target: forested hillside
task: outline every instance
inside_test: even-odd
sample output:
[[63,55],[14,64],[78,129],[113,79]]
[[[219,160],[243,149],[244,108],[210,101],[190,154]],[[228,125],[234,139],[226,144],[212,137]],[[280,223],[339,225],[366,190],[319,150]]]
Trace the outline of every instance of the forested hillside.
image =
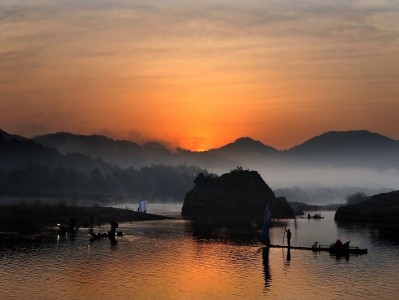
[[182,201],[186,192],[192,188],[196,176],[201,172],[205,171],[193,166],[176,166],[155,165],[150,167],[121,169],[117,168],[110,172],[103,172],[97,168],[89,172],[85,172],[70,168],[62,167],[52,167],[29,163],[25,163],[11,169],[0,169],[0,196],[33,196],[52,197],[82,200],[113,201],[121,201],[127,199],[145,198],[160,201]]

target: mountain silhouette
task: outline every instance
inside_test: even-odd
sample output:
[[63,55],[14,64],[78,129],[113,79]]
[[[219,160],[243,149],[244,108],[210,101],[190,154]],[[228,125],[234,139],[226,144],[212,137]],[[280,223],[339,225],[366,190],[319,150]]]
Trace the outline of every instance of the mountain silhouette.
[[33,140],[49,147],[52,147],[64,154],[71,153],[82,153],[97,159],[101,159],[106,162],[124,167],[132,167],[139,168],[147,166],[162,164],[175,166],[180,165],[193,165],[200,166],[211,169],[222,166],[226,169],[230,169],[237,164],[230,161],[216,154],[209,152],[194,152],[182,149],[177,149],[173,152],[159,142],[151,141],[141,145],[131,141],[121,140],[114,140],[108,137],[100,135],[80,135],[64,132],[58,132],[60,133],[48,134],[34,137]]
[[242,137],[233,142],[219,148],[210,150],[207,152],[212,153],[230,160],[237,166],[243,166],[247,168],[255,169],[259,162],[270,164],[275,162],[279,160],[280,152],[274,148],[266,145],[259,141],[253,139],[249,137]]
[[389,151],[399,146],[399,141],[391,139],[379,134],[363,130],[358,131],[345,131],[343,132],[331,131],[310,139],[302,144],[294,147],[289,150],[290,153],[313,153],[317,152],[328,153],[332,152],[337,153],[368,152]]
[[[183,198],[185,193],[192,187],[195,176],[200,172],[207,172],[195,166],[171,166],[159,164],[140,168],[125,168],[105,162],[100,159],[93,159],[90,155],[75,152],[63,154],[53,148],[45,146],[30,139],[10,134],[4,131],[0,131],[0,196],[43,197],[70,199],[86,201],[119,201],[143,198],[156,199],[160,201],[179,200]],[[150,143],[142,147],[150,149],[162,150],[163,146],[156,143]],[[102,147],[102,142],[110,140],[104,137],[94,137],[97,147]],[[64,133],[57,138],[68,140],[75,137]]]
[[279,151],[272,147],[265,145],[261,142],[253,139],[249,137],[243,137],[238,139],[234,142],[221,147],[216,149],[208,150],[211,152],[215,152],[221,155],[230,155],[234,153],[245,154],[245,153],[253,155],[276,155]]
[[[397,186],[399,170],[399,141],[372,132],[364,131],[326,132],[288,150],[280,151],[248,137],[244,137],[219,148],[198,152],[181,149],[170,150],[159,142],[151,142],[141,145],[131,141],[115,140],[105,136],[95,135],[88,136],[65,133],[48,134],[30,139],[0,130],[0,190],[2,183],[4,191],[8,188],[7,179],[14,178],[15,183],[11,192],[16,193],[23,191],[29,195],[29,189],[22,190],[17,187],[20,177],[19,172],[25,172],[25,180],[26,186],[33,185],[36,192],[40,194],[41,186],[34,186],[35,178],[42,178],[42,184],[55,182],[48,193],[54,195],[69,195],[75,193],[72,182],[78,183],[77,194],[88,198],[91,194],[108,195],[119,193],[121,197],[136,195],[165,196],[180,199],[192,184],[193,177],[201,170],[218,174],[227,173],[239,166],[245,169],[257,170],[273,187],[282,189],[280,196],[290,195],[292,201],[300,198],[297,190],[289,188],[299,187],[309,194],[309,199],[329,199],[342,201],[346,197],[342,193],[344,186],[352,190],[345,189],[346,193],[354,191],[366,191],[386,192]],[[66,173],[57,179],[52,177],[40,177],[41,167],[56,174]],[[54,187],[55,183],[65,187],[60,190]],[[317,191],[320,186],[334,188]],[[339,188],[339,193],[333,192]]]
[[83,171],[91,170],[97,168],[101,170],[111,170],[113,167],[99,160],[95,160],[87,155],[79,153],[73,153],[65,155],[61,154],[54,148],[45,146],[31,139],[16,135],[10,134],[0,129],[0,167],[5,168],[12,168],[25,163],[29,163],[54,167],[61,166],[72,168]]
[[363,130],[359,131],[342,131],[344,132],[331,131],[315,137],[301,144],[290,149],[284,153],[285,159],[292,163],[306,165],[310,164],[315,165],[325,164],[339,166],[372,167],[379,168],[399,167],[399,141],[391,139],[382,135]]
[[64,132],[53,133],[34,137],[33,140],[47,146],[55,148],[63,154],[72,153],[82,153],[90,156],[94,158],[98,158],[110,163],[125,167],[131,166],[142,167],[147,165],[164,163],[167,164],[173,164],[173,157],[171,151],[161,144],[156,142],[149,142],[144,145],[140,145],[134,142],[122,140],[114,140],[108,137],[101,135],[80,135]]
[[63,132],[38,136],[32,139],[27,139],[0,131],[2,143],[20,143],[19,148],[27,148],[25,155],[33,155],[40,156],[37,152],[46,153],[42,155],[42,160],[58,160],[57,155],[83,154],[108,163],[126,167],[132,166],[136,168],[157,164],[174,165],[194,165],[207,169],[211,172],[225,172],[240,166],[256,170],[261,166],[272,168],[309,167],[354,167],[383,169],[392,168],[399,168],[399,141],[378,134],[363,130],[357,131],[331,131],[312,138],[301,144],[287,150],[281,151],[248,137],[243,137],[221,147],[202,152],[198,152],[181,149],[170,150],[159,142],[151,142],[141,145],[131,141],[121,140],[114,140],[108,137],[100,135],[79,135]]

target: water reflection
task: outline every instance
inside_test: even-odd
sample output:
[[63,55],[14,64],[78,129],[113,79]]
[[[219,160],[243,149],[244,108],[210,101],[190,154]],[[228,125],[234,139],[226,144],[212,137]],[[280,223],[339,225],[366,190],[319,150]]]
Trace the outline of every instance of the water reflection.
[[289,265],[291,261],[291,251],[290,250],[292,249],[288,248],[286,259],[287,265]]
[[341,260],[345,259],[343,260],[349,261],[351,255],[352,256],[358,256],[355,254],[347,254],[349,253],[343,254],[344,253],[338,254],[340,253],[332,254],[331,252],[330,257],[331,257],[335,258],[337,261]]
[[205,222],[197,221],[186,222],[186,230],[196,241],[203,242],[215,241],[225,243],[236,245],[258,245],[261,240],[261,234],[260,230],[254,227],[249,224],[243,225],[245,224],[223,224],[225,225],[217,224],[210,224]]
[[[59,299],[132,299],[240,299],[278,299],[294,295],[301,299],[330,298],[360,299],[367,298],[393,299],[398,294],[397,277],[399,247],[392,247],[396,242],[394,228],[339,226],[340,236],[345,240],[351,240],[354,245],[370,247],[370,255],[351,257],[349,262],[345,257],[335,259],[327,253],[314,253],[309,251],[268,248],[260,246],[261,231],[254,226],[205,224],[182,220],[134,222],[120,224],[125,234],[122,238],[116,238],[117,244],[113,244],[108,238],[91,242],[86,230],[80,229],[72,242],[69,236],[60,236],[56,230],[21,235],[15,231],[0,233],[0,248],[9,247],[8,251],[0,251],[0,287],[2,299],[44,298],[57,294]],[[288,226],[293,232],[293,245],[310,245],[315,241],[329,242],[337,237],[337,226],[332,217],[315,222],[306,219],[288,220]],[[285,224],[284,220],[271,225],[270,231],[272,241],[281,245]],[[28,247],[30,250],[14,250]],[[112,285],[108,283],[112,277]],[[18,235],[12,237],[4,235]]]
[[113,238],[109,238],[111,247],[113,247],[117,246],[118,242],[118,241],[114,236]]
[[267,292],[270,288],[271,284],[271,275],[269,261],[269,254],[270,248],[266,247],[263,247],[262,250],[263,267],[264,281],[264,287]]
[[[256,222],[252,220],[237,222],[233,221],[229,222],[215,222],[215,220],[209,219],[195,219],[185,223],[186,232],[194,238],[194,240],[201,242],[219,242],[237,245],[243,245],[252,246],[262,244],[262,232],[261,234],[262,227]],[[287,224],[287,220],[273,220],[270,225],[271,230],[278,228],[284,228]]]
[[[282,254],[283,266],[284,272],[287,272],[289,270],[291,263],[291,249],[289,248],[287,249],[280,249],[282,250]],[[285,255],[285,250],[287,250],[287,252]]]
[[0,232],[0,251],[5,251],[24,252],[39,249],[51,247],[58,243],[57,235],[53,232],[28,232],[30,233],[22,232]]
[[381,243],[394,246],[399,246],[399,226],[395,225],[397,226],[389,226],[377,228],[377,230],[373,231],[371,231],[371,239],[378,241]]
[[75,231],[71,232],[59,233],[57,236],[57,237],[59,240],[63,240],[67,239],[73,242],[76,241],[77,236],[77,232]]

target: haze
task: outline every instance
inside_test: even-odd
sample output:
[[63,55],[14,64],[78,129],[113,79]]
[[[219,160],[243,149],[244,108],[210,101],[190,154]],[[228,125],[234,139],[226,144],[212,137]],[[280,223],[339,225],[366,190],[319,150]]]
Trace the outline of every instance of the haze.
[[0,113],[1,127],[7,131],[26,136],[58,131],[105,134],[109,136],[139,141],[156,140],[191,150],[203,150],[221,146],[241,136],[249,136],[280,149],[286,149],[324,131],[333,130],[367,129],[398,139],[399,51],[399,1],[391,1],[127,1],[19,1],[5,0],[0,2]]

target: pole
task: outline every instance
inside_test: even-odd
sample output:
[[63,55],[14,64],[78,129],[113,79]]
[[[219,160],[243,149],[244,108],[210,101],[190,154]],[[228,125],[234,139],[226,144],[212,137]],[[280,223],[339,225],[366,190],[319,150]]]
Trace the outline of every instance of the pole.
[[286,226],[285,224],[283,239],[282,246],[284,245],[285,236],[287,224],[287,220],[286,222]]

